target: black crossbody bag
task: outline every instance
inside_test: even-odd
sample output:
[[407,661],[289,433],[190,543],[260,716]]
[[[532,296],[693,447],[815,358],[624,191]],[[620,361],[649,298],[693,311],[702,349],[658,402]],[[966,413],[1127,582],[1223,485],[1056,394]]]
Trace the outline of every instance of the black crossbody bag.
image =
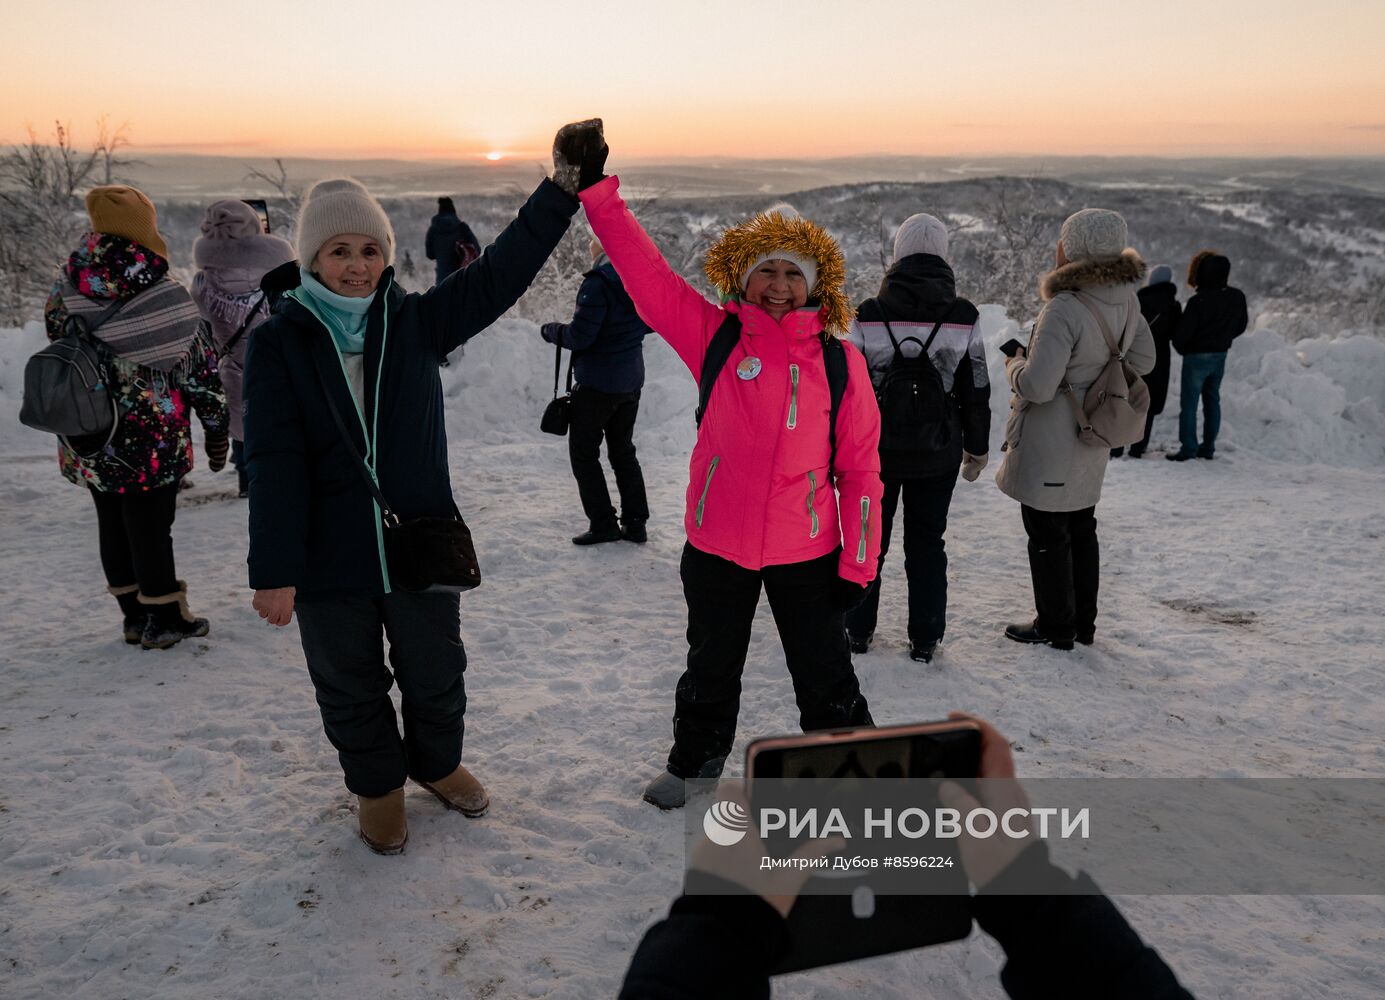
[[573,375],[571,359],[569,363],[565,393],[559,396],[561,366],[562,346],[557,344],[555,360],[554,397],[547,405],[541,419],[540,427],[541,431],[560,436],[565,436],[569,430],[571,415],[571,398]]
[[311,352],[330,412],[341,437],[381,512],[386,563],[393,588],[413,592],[436,592],[457,593],[479,587],[481,576],[471,533],[454,502],[454,517],[427,516],[402,520],[394,513],[354,444],[329,390],[319,357],[315,352]]

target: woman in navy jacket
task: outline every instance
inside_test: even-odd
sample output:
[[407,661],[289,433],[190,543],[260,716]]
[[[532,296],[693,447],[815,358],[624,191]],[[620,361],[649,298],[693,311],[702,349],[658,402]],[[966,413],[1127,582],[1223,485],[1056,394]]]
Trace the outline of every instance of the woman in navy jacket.
[[[305,197],[296,232],[299,260],[267,274],[263,285],[274,303],[272,318],[254,332],[245,377],[245,451],[250,483],[250,579],[256,611],[274,625],[286,625],[297,610],[305,655],[328,737],[338,751],[348,788],[359,797],[361,837],[377,853],[399,853],[407,840],[403,784],[412,777],[451,808],[478,817],[490,804],[483,786],[460,763],[465,695],[457,594],[394,590],[384,555],[382,518],[350,447],[364,460],[399,519],[454,515],[439,367],[449,352],[493,323],[521,296],[568,228],[584,164],[564,160],[555,144],[555,181],[543,181],[513,221],[478,261],[423,294],[403,292],[392,276],[393,232],[380,204],[354,180],[321,181]],[[558,133],[564,148],[605,152],[604,143],[585,142],[594,125],[577,125]],[[392,680],[399,682],[405,733],[401,740],[389,694]],[[350,432],[346,443],[328,405],[328,394]],[[389,639],[392,676],[384,661],[382,635]]]
[[[615,269],[595,239],[591,240],[593,267],[584,277],[571,323],[545,323],[540,332],[545,340],[573,352],[571,362],[577,383],[572,394],[569,446],[570,461],[585,514],[589,521],[589,530],[573,538],[575,544],[584,545],[625,539],[639,543],[646,542],[645,523],[649,515],[645,487],[632,437],[644,378],[642,343],[650,328],[641,320]],[[619,525],[599,458],[603,435],[621,499]]]

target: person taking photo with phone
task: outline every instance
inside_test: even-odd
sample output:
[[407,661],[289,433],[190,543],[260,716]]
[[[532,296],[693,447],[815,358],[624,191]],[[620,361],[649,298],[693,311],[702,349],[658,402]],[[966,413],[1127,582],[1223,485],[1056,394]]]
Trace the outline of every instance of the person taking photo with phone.
[[824,229],[798,216],[772,210],[726,231],[708,253],[705,270],[721,301],[708,301],[671,268],[622,201],[616,176],[583,187],[581,196],[590,223],[642,317],[671,345],[700,385],[702,402],[686,491],[685,544],[680,570],[688,609],[688,657],[675,694],[674,739],[665,771],[648,784],[643,798],[663,809],[683,806],[686,779],[719,776],[734,739],[743,673],[755,611],[763,586],[775,616],[804,731],[873,723],[852,665],[842,622],[842,612],[859,601],[877,570],[880,538],[879,417],[864,359],[844,338],[851,318],[842,252]]
[[1056,267],[1041,280],[1040,293],[1045,302],[1027,346],[1006,357],[1006,374],[1013,394],[997,482],[1002,492],[1021,503],[1037,615],[1031,622],[1008,625],[1004,634],[1014,641],[1071,650],[1075,642],[1090,646],[1094,640],[1099,579],[1099,552],[1095,512],[1110,455],[1109,446],[1095,447],[1082,441],[1077,416],[1089,387],[1113,360],[1107,337],[1117,344],[1126,369],[1139,376],[1151,371],[1156,358],[1153,340],[1134,293],[1146,272],[1145,262],[1127,243],[1125,219],[1114,211],[1091,208],[1074,213],[1063,224],[1056,252]]
[[201,223],[201,235],[193,242],[193,256],[197,269],[189,289],[203,316],[210,325],[218,354],[221,377],[227,400],[231,446],[230,460],[238,475],[238,496],[248,498],[248,482],[243,453],[244,431],[242,413],[244,364],[251,333],[270,316],[265,294],[259,286],[264,275],[294,258],[293,247],[284,239],[264,232],[260,217],[249,203],[229,198],[209,205]]
[[[1000,837],[978,838],[965,831],[957,842],[962,865],[976,892],[970,899],[971,917],[1005,950],[1006,962],[1000,973],[1001,985],[1012,998],[1052,997],[1139,1000],[1193,1000],[1157,951],[1143,942],[1118,909],[1085,873],[1072,877],[1052,863],[1043,840]],[[747,836],[730,850],[705,840],[693,850],[692,869],[724,880],[754,873],[755,884],[742,893],[684,894],[674,901],[668,916],[647,930],[632,957],[619,994],[620,1000],[703,1000],[708,997],[767,1000],[771,994],[770,975],[792,948],[788,919],[811,872],[804,867],[780,868],[762,876],[754,863],[766,852],[751,822]],[[1028,800],[1018,780],[1009,741],[989,722],[954,711],[948,718],[976,723],[982,736],[978,778],[987,779],[981,803],[955,783],[945,782],[940,789],[944,805],[964,813],[983,806],[997,812]],[[749,804],[743,790],[723,785],[717,789],[717,801],[732,802],[748,812]],[[799,857],[824,856],[847,846],[845,839],[816,842]],[[1022,888],[1054,893],[1019,894]]]
[[[451,488],[439,366],[450,351],[493,324],[522,295],[569,227],[581,176],[601,173],[587,122],[560,129],[554,149],[555,179],[542,181],[517,216],[476,262],[423,293],[405,292],[394,279],[395,234],[381,204],[353,179],[321,180],[304,197],[295,233],[298,259],[266,275],[264,285],[274,303],[272,318],[256,331],[247,359],[245,389],[246,458],[250,475],[249,574],[255,610],[273,625],[286,626],[297,611],[302,645],[328,738],[338,752],[348,789],[358,797],[360,837],[377,854],[398,854],[407,841],[404,784],[411,777],[450,808],[475,818],[490,806],[485,788],[461,762],[467,657],[460,633],[458,593],[454,590],[402,590],[392,580],[377,489],[401,523],[430,517],[451,522],[458,516]],[[389,689],[398,681],[405,734],[400,737]],[[392,672],[385,667],[383,640],[388,638]]]

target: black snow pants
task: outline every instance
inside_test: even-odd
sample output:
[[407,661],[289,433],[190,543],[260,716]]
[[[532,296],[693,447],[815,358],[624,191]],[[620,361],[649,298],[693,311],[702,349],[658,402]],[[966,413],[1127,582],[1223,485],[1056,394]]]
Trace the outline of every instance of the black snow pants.
[[640,391],[614,395],[578,385],[572,395],[569,446],[571,467],[578,486],[582,506],[593,531],[616,529],[617,522],[604,473],[600,464],[600,446],[604,434],[608,458],[615,476],[621,503],[621,520],[644,522],[649,515],[645,486],[632,437],[638,412]]
[[845,628],[854,637],[868,638],[876,629],[885,556],[890,546],[895,515],[902,499],[904,564],[908,590],[908,635],[912,646],[925,647],[942,639],[945,632],[948,564],[944,539],[948,514],[956,480],[955,476],[941,479],[883,480],[882,532],[879,568],[862,601],[845,615]]
[[100,558],[108,584],[113,590],[137,584],[140,592],[147,597],[164,597],[178,592],[171,531],[176,512],[178,485],[174,484],[145,491],[113,492],[91,491],[97,514]]
[[[403,786],[407,776],[420,781],[436,781],[452,773],[460,763],[464,731],[466,656],[460,633],[459,594],[395,592],[382,597],[345,592],[300,599],[295,603],[301,639],[326,734],[339,755],[348,790],[360,796],[378,797]],[[401,740],[389,691],[393,682],[399,683],[404,730]],[[383,638],[389,639],[389,668],[385,662]]]
[[688,545],[682,554],[681,573],[688,610],[688,667],[678,682],[675,699],[674,743],[668,758],[668,770],[680,778],[696,778],[706,763],[727,757],[734,741],[742,677],[754,616],[763,584],[782,643],[804,731],[874,724],[851,662],[840,612],[833,600],[839,553],[834,552],[814,560],[751,570]]
[[1095,630],[1100,564],[1095,507],[1065,512],[1046,512],[1022,505],[1022,518],[1028,537],[1028,550],[1039,631],[1049,638],[1069,642],[1077,635],[1091,635]]

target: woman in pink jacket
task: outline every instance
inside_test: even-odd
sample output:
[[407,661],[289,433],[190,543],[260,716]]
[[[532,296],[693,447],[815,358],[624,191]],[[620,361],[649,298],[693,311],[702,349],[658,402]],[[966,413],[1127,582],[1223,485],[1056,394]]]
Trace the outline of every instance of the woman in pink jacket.
[[[734,739],[743,667],[762,584],[776,619],[804,730],[873,724],[852,666],[842,623],[842,612],[857,602],[875,574],[880,541],[879,416],[864,358],[844,338],[852,314],[842,290],[846,268],[839,247],[822,229],[800,218],[771,211],[727,231],[709,253],[705,270],[724,302],[709,302],[671,269],[620,198],[618,179],[610,176],[580,193],[590,223],[644,320],[669,342],[700,383],[713,385],[691,458],[684,519],[688,537],[680,566],[689,617],[687,669],[677,685],[673,743],[666,771],[646,788],[644,799],[666,809],[683,805],[685,779],[718,776]],[[731,350],[719,372],[704,372],[704,360],[722,326]],[[833,394],[828,372],[835,365],[839,399],[833,428]]]

